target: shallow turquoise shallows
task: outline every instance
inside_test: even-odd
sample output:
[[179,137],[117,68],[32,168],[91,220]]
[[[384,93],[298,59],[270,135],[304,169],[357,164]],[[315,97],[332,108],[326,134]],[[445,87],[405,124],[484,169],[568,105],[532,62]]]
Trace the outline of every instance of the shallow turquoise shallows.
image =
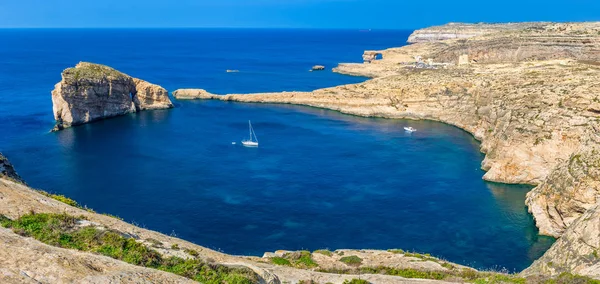
[[[364,49],[379,49],[403,45],[409,33],[404,31],[187,29],[183,30],[0,30],[0,151],[6,154],[30,186],[68,196],[97,211],[111,213],[142,226],[232,254],[260,255],[264,252],[280,249],[394,248],[427,253],[452,261],[481,268],[522,270],[550,246],[553,239],[538,236],[534,223],[524,204],[524,196],[530,187],[493,184],[482,181],[481,155],[478,142],[462,130],[436,122],[363,118],[302,106],[245,104],[211,101],[175,101],[175,109],[138,113],[51,133],[53,123],[50,93],[62,70],[82,60],[106,64],[132,75],[163,86],[171,91],[180,88],[203,88],[218,94],[311,89],[358,82],[366,79],[335,74],[328,70],[339,62],[359,62]],[[243,148],[240,142],[248,134],[248,120],[252,120],[260,148]],[[312,65],[326,65],[327,71],[308,72]],[[410,125],[419,131],[409,134],[402,129]],[[227,69],[241,70],[237,73],[226,73]]]

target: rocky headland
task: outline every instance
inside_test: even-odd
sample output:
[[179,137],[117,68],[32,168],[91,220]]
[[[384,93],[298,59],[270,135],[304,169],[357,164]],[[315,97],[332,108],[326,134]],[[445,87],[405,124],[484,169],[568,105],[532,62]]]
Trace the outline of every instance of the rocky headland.
[[147,110],[172,108],[173,105],[169,98],[168,93],[164,88],[130,76],[107,66],[85,62],[81,62],[74,67],[66,69],[62,72],[62,80],[56,84],[52,94],[53,110],[56,123],[54,130],[60,130],[71,126],[83,124],[102,119],[140,111]]
[[[600,121],[600,23],[585,23],[535,23],[495,25],[459,25],[455,24],[416,31],[409,41],[418,43],[399,48],[366,52],[368,59],[364,64],[339,64],[335,72],[374,78],[363,83],[316,90],[312,92],[293,92],[249,94],[212,95],[203,90],[176,90],[176,97],[223,100],[246,102],[298,104],[330,109],[354,115],[380,117],[436,120],[457,126],[473,134],[481,143],[481,151],[486,154],[482,167],[487,173],[482,177],[488,181],[536,185],[528,194],[526,204],[542,234],[560,238],[546,254],[526,271],[528,275],[534,274],[557,275],[565,271],[600,278],[600,258],[597,251],[600,247],[600,232],[597,228],[598,219],[594,215],[600,189],[599,163]],[[431,36],[455,29],[453,36]],[[381,54],[382,60],[374,60],[373,54]]]

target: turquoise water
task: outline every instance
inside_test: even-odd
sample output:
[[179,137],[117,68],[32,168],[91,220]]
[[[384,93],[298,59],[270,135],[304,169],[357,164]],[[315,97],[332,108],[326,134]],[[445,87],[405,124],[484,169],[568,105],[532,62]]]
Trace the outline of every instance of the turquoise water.
[[[377,49],[403,45],[410,31],[279,30],[0,30],[0,95],[1,99],[0,150],[9,157],[25,180],[32,186],[68,196],[98,211],[118,215],[131,222],[232,254],[260,255],[264,252],[280,249],[395,248],[428,253],[456,262],[482,268],[505,268],[511,271],[523,269],[548,248],[553,239],[538,236],[532,219],[524,205],[524,197],[529,187],[484,183],[478,142],[461,129],[435,122],[362,118],[314,108],[285,105],[244,104],[215,101],[175,101],[176,108],[129,115],[52,133],[47,132],[52,126],[50,91],[60,79],[60,71],[82,60],[107,64],[125,72],[173,90],[188,87],[204,88],[216,93],[306,90],[361,81],[365,79],[329,72],[307,72],[312,65],[323,64],[331,68],[338,62],[360,61],[363,49]],[[247,133],[247,122],[251,118],[261,144],[257,149],[242,148],[239,142]],[[411,125],[420,130],[409,135],[401,129]],[[226,73],[225,69],[238,69],[241,73]]]

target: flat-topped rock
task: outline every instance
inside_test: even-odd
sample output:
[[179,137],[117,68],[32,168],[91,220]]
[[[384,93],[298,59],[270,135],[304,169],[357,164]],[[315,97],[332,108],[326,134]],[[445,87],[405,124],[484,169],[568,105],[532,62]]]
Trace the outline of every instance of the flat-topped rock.
[[167,92],[164,88],[130,76],[104,65],[85,62],[81,62],[74,67],[65,69],[62,73],[62,80],[56,84],[52,94],[53,110],[55,119],[57,123],[54,130],[60,130],[71,126],[78,125],[106,118],[144,110],[173,108]]
[[203,89],[179,89],[175,91],[174,90],[173,95],[174,97],[179,100],[194,99],[212,99],[217,97],[218,96],[211,93],[210,93]]

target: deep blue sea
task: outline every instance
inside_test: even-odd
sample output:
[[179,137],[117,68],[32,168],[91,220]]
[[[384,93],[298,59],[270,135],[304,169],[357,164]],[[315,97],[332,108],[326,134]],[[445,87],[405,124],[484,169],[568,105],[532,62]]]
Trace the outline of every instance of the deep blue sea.
[[[50,91],[60,79],[60,72],[82,60],[106,64],[131,75],[161,85],[171,91],[180,88],[203,88],[218,94],[292,90],[305,91],[317,88],[360,82],[366,79],[332,73],[329,69],[341,62],[360,62],[363,50],[403,46],[411,31],[199,29],[163,30],[28,30],[10,29],[0,31],[0,150],[9,157],[25,180],[33,187],[68,196],[99,212],[111,213],[147,228],[178,236],[201,245],[233,254],[257,255],[280,249],[394,248],[427,253],[452,261],[481,268],[521,270],[542,254],[553,242],[552,238],[540,237],[523,202],[528,186],[511,186],[483,182],[478,141],[458,128],[435,122],[361,118],[330,111],[300,106],[232,103],[216,101],[174,101],[176,109],[142,112],[52,133],[47,132],[54,126]],[[239,142],[247,133],[247,120],[252,120],[261,147],[256,149],[242,148]],[[315,64],[325,65],[329,71],[307,72]],[[418,132],[408,134],[403,131],[403,126],[414,126]],[[240,73],[225,73],[226,69],[238,69]]]

